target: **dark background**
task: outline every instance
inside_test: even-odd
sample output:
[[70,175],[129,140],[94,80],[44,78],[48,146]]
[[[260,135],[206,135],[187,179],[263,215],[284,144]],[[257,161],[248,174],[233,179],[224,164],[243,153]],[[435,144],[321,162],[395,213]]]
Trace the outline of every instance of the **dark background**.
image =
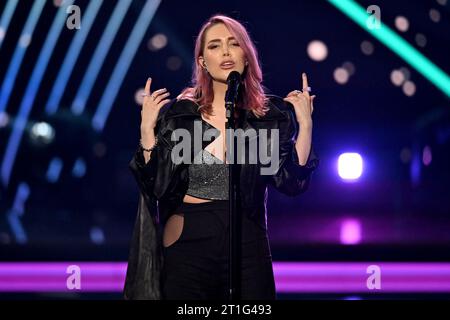
[[[167,87],[174,98],[189,83],[192,69],[194,40],[203,22],[212,14],[223,13],[243,21],[258,48],[264,75],[264,84],[272,93],[282,96],[301,86],[300,75],[305,71],[316,96],[314,115],[314,148],[321,161],[307,193],[293,199],[269,189],[268,222],[274,260],[317,261],[363,261],[367,260],[406,261],[450,261],[450,187],[450,112],[449,97],[424,76],[327,1],[162,1],[144,36],[120,86],[103,130],[95,131],[90,122],[145,2],[141,0],[133,0],[106,56],[82,115],[71,114],[70,108],[94,52],[117,2],[107,0],[102,4],[68,81],[57,113],[50,117],[43,112],[55,80],[77,30],[62,29],[37,91],[8,184],[3,183],[0,188],[0,260],[5,261],[58,261],[75,260],[98,261],[123,261],[127,258],[129,241],[137,209],[138,190],[128,166],[139,139],[140,109],[134,97],[150,75],[153,79],[152,89]],[[450,4],[442,5],[435,1],[358,1],[365,8],[373,3],[381,7],[381,20],[448,74],[450,70]],[[0,127],[0,162],[3,157],[27,86],[58,8],[51,1],[47,1],[21,64],[5,111],[11,122]],[[33,1],[20,1],[0,49],[0,82],[2,86],[25,22],[29,15]],[[348,183],[339,178],[336,168],[337,156],[348,151],[360,153],[364,161],[364,171],[358,182]],[[47,121],[55,128],[55,139],[49,144],[38,144],[30,136],[31,128],[37,121]],[[408,96],[390,80],[392,70],[406,67],[416,88],[414,95]],[[344,219],[352,219],[361,225],[360,241],[352,245],[342,244],[339,238]],[[23,213],[17,220],[22,231],[18,232],[9,219],[20,185],[28,187],[29,195],[23,203]],[[307,54],[308,44],[315,39],[325,42],[329,54],[324,61],[314,61]],[[347,61],[354,66],[354,73],[345,84],[338,84],[332,74]],[[51,182],[46,177],[50,161],[57,156],[63,162],[58,180]],[[160,32],[168,38],[167,46],[157,51],[148,50],[148,41]],[[401,33],[394,24],[396,16],[405,16],[409,21],[409,30]],[[75,161],[81,158],[85,165],[85,174],[78,177],[72,174]],[[372,55],[365,55],[361,49],[362,41],[368,41],[375,47]],[[431,149],[432,161],[428,166],[422,162],[423,150],[427,146]],[[430,8],[440,12],[440,21],[434,23],[430,18]],[[427,38],[423,48],[415,42],[418,32]],[[74,1],[84,15],[89,1]],[[170,57],[181,64],[173,71],[167,66]],[[8,2],[0,1],[0,15]]]

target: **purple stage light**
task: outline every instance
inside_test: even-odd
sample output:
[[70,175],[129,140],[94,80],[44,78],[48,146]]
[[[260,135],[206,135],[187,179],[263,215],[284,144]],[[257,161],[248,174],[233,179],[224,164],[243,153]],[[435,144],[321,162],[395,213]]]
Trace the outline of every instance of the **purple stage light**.
[[431,148],[429,146],[425,146],[423,150],[422,157],[423,164],[426,166],[429,166],[431,163],[432,159],[432,155]]
[[343,221],[342,221],[340,233],[340,240],[341,244],[346,244],[348,245],[357,244],[361,242],[361,224],[359,220],[355,219],[347,219]]
[[[450,263],[364,262],[274,262],[274,270],[277,292],[284,293],[435,293],[450,292]],[[118,262],[89,263],[81,262],[30,263],[24,262],[0,263],[0,292],[53,292],[68,293],[75,292],[79,293],[88,292],[122,292],[126,270],[126,263]],[[74,265],[79,266],[81,289],[68,289],[67,280],[72,274],[67,273],[68,267]],[[380,288],[370,288],[370,283],[373,277],[379,277]],[[374,266],[379,270],[379,274],[371,274]]]
[[[126,263],[90,263],[82,262],[78,263],[74,262],[36,263],[20,263],[12,262],[10,263],[0,263],[0,292],[120,292],[123,288],[123,284],[125,279]],[[67,284],[69,277],[73,275],[69,267],[74,266],[79,267],[81,289],[69,289]]]
[[346,181],[353,181],[358,179],[362,175],[363,167],[363,161],[361,155],[357,153],[344,153],[339,156],[338,161],[338,173],[341,178]]

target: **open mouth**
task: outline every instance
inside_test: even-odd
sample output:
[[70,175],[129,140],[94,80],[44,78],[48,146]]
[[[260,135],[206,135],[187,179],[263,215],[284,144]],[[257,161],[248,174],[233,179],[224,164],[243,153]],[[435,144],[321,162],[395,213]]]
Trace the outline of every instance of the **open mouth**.
[[230,69],[234,67],[235,65],[235,64],[231,62],[227,62],[227,63],[222,64],[219,66],[223,69]]

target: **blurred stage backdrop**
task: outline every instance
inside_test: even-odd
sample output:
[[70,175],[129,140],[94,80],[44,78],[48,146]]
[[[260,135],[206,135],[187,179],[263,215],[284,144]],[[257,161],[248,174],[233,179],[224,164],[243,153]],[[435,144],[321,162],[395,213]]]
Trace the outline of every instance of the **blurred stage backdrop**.
[[449,297],[450,293],[450,0],[390,1],[342,0],[304,1],[244,1],[66,0],[1,0],[0,7],[0,298],[73,299],[120,299],[132,229],[137,210],[138,190],[128,166],[139,139],[140,93],[148,76],[153,78],[153,88],[168,88],[173,99],[189,82],[192,68],[194,39],[202,23],[212,14],[225,13],[245,23],[257,45],[264,73],[264,85],[277,95],[284,96],[293,89],[300,89],[300,74],[307,73],[316,98],[314,116],[314,146],[321,160],[308,192],[296,198],[288,198],[269,188],[268,205],[268,223],[279,299],[370,299],[416,297],[420,298]]

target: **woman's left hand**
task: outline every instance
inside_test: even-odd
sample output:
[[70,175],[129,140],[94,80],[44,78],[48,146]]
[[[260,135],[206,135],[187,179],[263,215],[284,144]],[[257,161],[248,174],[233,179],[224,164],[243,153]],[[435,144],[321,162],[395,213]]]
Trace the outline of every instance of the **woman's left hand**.
[[310,88],[308,85],[308,81],[307,77],[304,72],[302,75],[302,85],[303,91],[295,90],[290,92],[283,100],[291,103],[294,107],[295,112],[297,120],[300,124],[312,124],[312,115],[314,107],[313,108],[313,103],[315,95],[310,96],[309,92]]

